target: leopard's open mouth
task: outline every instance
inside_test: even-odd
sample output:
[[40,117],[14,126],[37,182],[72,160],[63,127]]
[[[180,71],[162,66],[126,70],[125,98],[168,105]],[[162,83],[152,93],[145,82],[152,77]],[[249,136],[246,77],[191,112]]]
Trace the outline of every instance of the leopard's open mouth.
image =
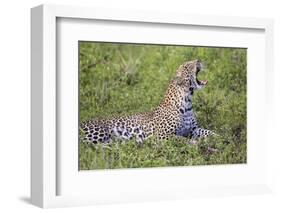
[[199,80],[198,78],[198,74],[201,70],[202,68],[202,64],[200,63],[197,64],[196,77],[196,83],[201,86],[205,85],[209,82],[206,80]]

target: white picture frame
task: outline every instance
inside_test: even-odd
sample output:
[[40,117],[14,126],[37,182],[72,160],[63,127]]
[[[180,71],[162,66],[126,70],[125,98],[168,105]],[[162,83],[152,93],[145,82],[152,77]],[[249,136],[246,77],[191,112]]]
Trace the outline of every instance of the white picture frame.
[[[143,169],[131,171],[99,171],[95,174],[84,172],[82,179],[76,177],[75,162],[76,158],[70,159],[70,167],[63,164],[75,150],[66,149],[64,145],[58,145],[58,105],[59,101],[58,88],[62,87],[61,81],[64,76],[58,78],[57,73],[59,67],[58,55],[60,32],[62,28],[61,20],[67,20],[67,27],[63,29],[71,30],[72,22],[78,20],[90,22],[99,21],[100,27],[104,23],[109,22],[118,29],[127,23],[140,24],[144,27],[151,24],[159,28],[163,27],[173,29],[177,27],[196,27],[204,30],[209,29],[213,30],[218,29],[230,33],[237,31],[257,32],[262,36],[256,36],[260,46],[259,56],[262,62],[257,62],[260,67],[255,67],[255,63],[250,63],[250,69],[257,69],[257,79],[251,74],[247,75],[249,80],[258,83],[250,83],[249,93],[251,102],[249,107],[252,118],[266,107],[272,109],[273,101],[270,92],[273,88],[270,78],[274,77],[273,68],[273,21],[269,19],[206,16],[200,15],[156,13],[145,11],[124,11],[120,10],[66,6],[42,5],[31,9],[31,51],[32,61],[31,65],[32,97],[31,109],[32,113],[31,118],[31,199],[32,203],[43,208],[65,206],[88,205],[103,203],[130,202],[137,202],[147,200],[160,200],[204,196],[263,193],[271,191],[270,137],[271,130],[268,124],[262,141],[257,144],[257,149],[250,145],[249,149],[254,149],[253,159],[263,166],[259,167],[253,162],[244,167],[233,165],[230,169],[220,166],[215,169],[209,167],[188,169],[188,168]],[[230,179],[224,182],[219,182],[213,185],[207,183],[200,186],[198,181],[202,175],[207,175],[215,182],[214,172],[224,175],[242,172],[248,173],[237,181]],[[146,177],[150,177],[152,181],[163,176],[167,176],[179,184],[166,184],[166,180],[147,187],[143,184],[138,187],[138,180],[135,185],[127,180],[122,184],[124,175],[134,178],[142,177],[144,181],[149,181]],[[88,183],[95,178],[102,184],[105,177],[108,184],[115,178],[120,181],[120,188],[110,191],[111,184],[103,190],[96,186],[96,194],[86,193],[93,190]],[[254,90],[259,83],[264,85],[261,96],[264,101],[258,109],[254,110],[255,103]],[[234,41],[229,41],[224,44],[222,40],[210,46],[238,46],[242,44]],[[151,35],[147,39],[151,38],[151,42],[162,43],[175,43],[171,40],[157,40]],[[267,115],[261,118],[269,123],[273,117],[272,110],[267,110]],[[183,185],[186,176],[193,180],[191,184]],[[68,37],[78,39],[72,36],[84,36],[74,33]],[[209,41],[205,43],[201,41],[196,45],[208,45]],[[250,120],[249,127],[256,124]],[[124,37],[123,42],[127,42],[129,38]],[[256,130],[260,130],[260,126],[256,125]],[[261,178],[252,178],[260,174]],[[73,123],[70,118],[67,123]],[[126,181],[128,185],[123,189]],[[183,177],[179,181],[178,176]],[[68,46],[70,50],[74,47]],[[120,37],[115,41],[120,41]],[[81,184],[84,180],[86,184]]]

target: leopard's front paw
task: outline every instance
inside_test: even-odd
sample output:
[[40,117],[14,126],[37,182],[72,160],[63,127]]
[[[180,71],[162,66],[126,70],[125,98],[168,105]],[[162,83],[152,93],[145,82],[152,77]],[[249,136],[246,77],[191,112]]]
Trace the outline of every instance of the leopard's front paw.
[[188,144],[195,145],[199,143],[198,140],[192,139],[187,142],[190,143]]

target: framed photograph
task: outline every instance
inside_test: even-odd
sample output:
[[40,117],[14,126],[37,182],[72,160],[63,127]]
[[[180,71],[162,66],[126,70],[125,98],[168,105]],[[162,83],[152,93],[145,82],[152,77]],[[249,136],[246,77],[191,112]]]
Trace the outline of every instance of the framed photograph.
[[205,16],[115,10],[63,6],[43,5],[31,9],[32,90],[31,199],[33,204],[42,207],[88,205],[104,203],[133,202],[207,196],[238,195],[271,192],[270,140],[271,132],[270,124],[273,118],[271,96],[273,72],[273,22],[269,19]]

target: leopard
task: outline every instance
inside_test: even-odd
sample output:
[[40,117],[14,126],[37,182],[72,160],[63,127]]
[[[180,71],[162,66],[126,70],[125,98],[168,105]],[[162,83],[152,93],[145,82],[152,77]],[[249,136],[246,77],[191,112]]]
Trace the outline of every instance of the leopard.
[[189,61],[187,61],[180,65],[176,71],[174,76],[170,82],[162,100],[160,102],[153,110],[129,115],[112,116],[112,117],[101,119],[91,119],[80,123],[80,128],[83,135],[83,142],[95,144],[100,143],[109,143],[115,138],[125,140],[135,139],[137,144],[141,144],[147,139],[153,136],[158,140],[166,140],[172,137],[187,138],[189,143],[195,144],[199,138],[204,138],[213,135],[217,135],[213,131],[199,127],[193,108],[192,101],[192,96],[196,90],[200,90],[206,86],[208,82],[207,80],[198,80],[198,74],[202,69],[203,65],[200,59]]

